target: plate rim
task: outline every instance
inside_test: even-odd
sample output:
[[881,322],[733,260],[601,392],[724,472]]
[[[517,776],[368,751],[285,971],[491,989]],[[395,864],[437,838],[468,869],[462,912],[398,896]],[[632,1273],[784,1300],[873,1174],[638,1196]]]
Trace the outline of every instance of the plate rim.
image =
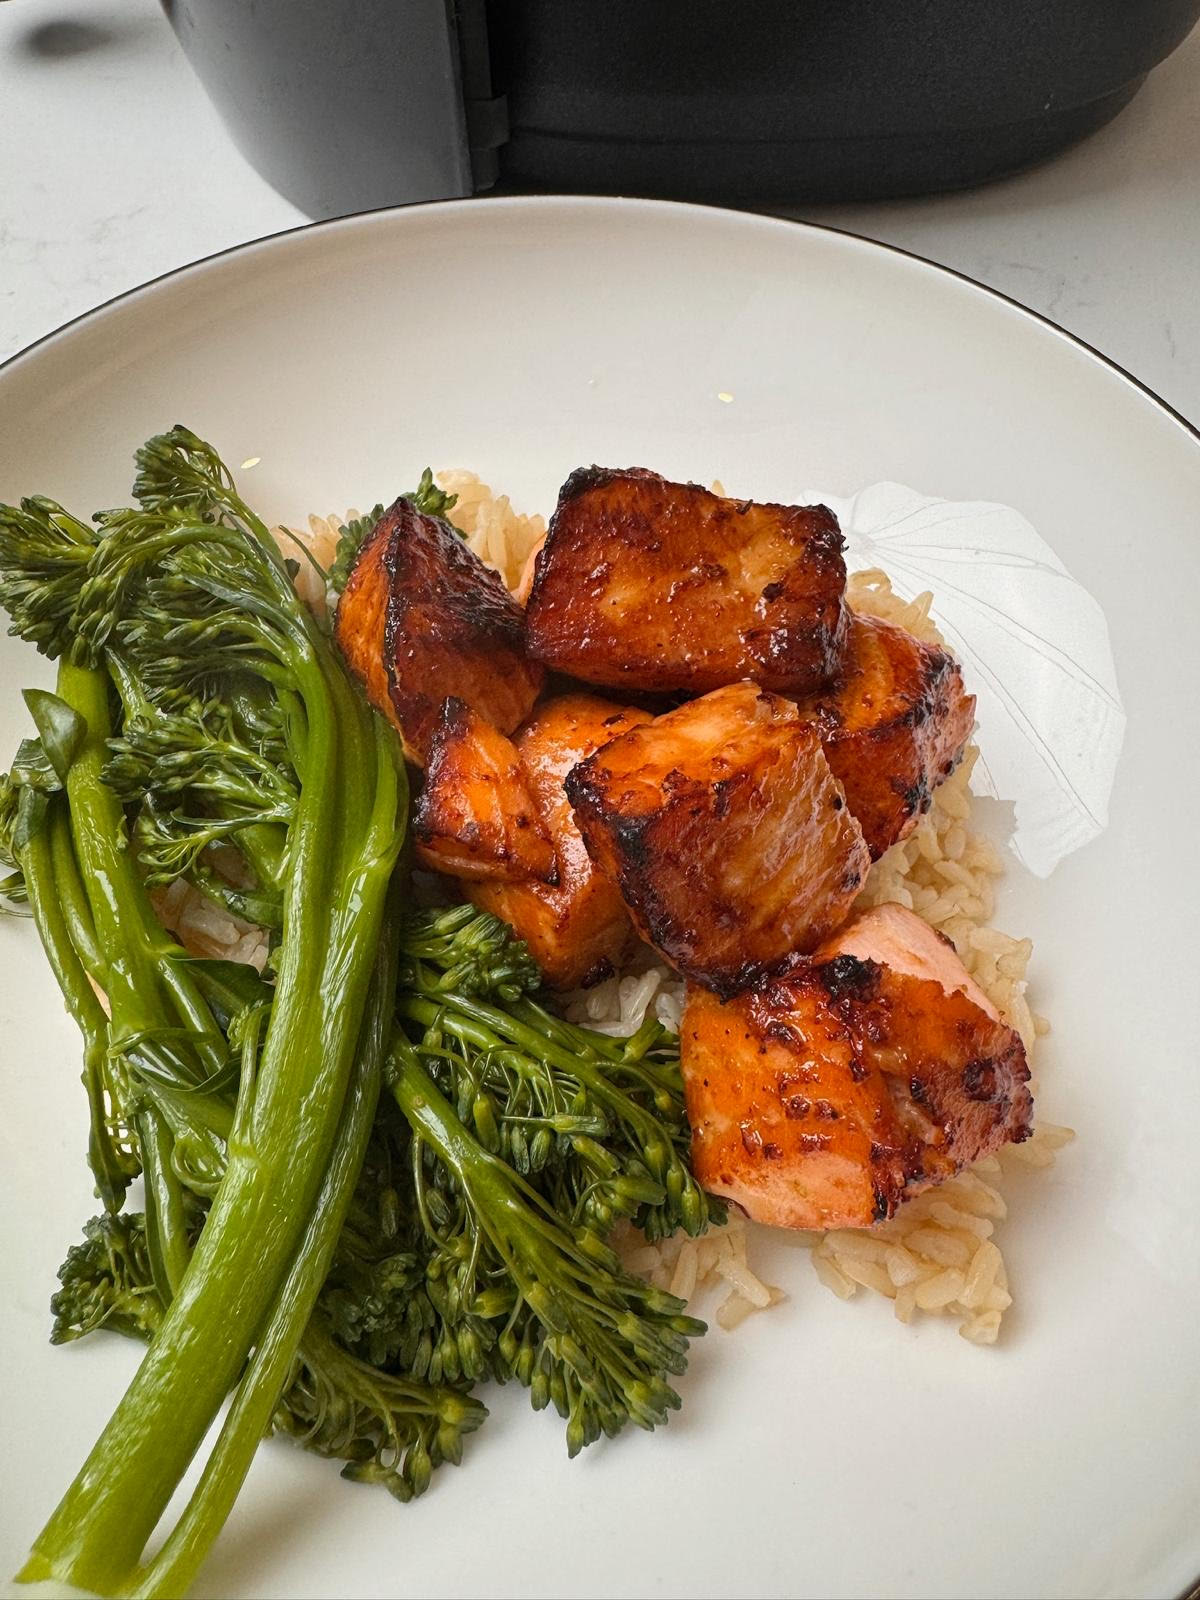
[[[228,245],[138,282],[71,317],[0,360],[0,398],[8,373],[85,325],[102,321],[108,313],[174,280],[202,274],[218,262],[311,234],[350,233],[365,224],[403,216],[457,213],[482,206],[508,211],[547,211],[563,203],[589,211],[668,215],[682,222],[713,214],[774,233],[797,230],[810,235],[831,235],[861,247],[912,262],[938,276],[963,284],[980,296],[1002,304],[1086,354],[1173,423],[1193,445],[1200,446],[1200,421],[1194,422],[1120,362],[1040,311],[960,270],[893,243],[829,223],[730,206],[636,196],[551,191],[544,193],[493,195],[375,207],[333,218],[307,221]],[[1199,1575],[1177,1594],[1176,1600],[1200,1600]]]
[[[684,218],[715,214],[773,231],[798,230],[805,233],[833,235],[873,251],[896,256],[966,286],[982,296],[1001,303],[1079,349],[1157,408],[1193,442],[1200,446],[1200,421],[1194,422],[1130,370],[1103,351],[1043,313],[964,272],[896,244],[827,223],[714,204],[619,195],[574,194],[556,191],[524,195],[488,195],[372,208],[329,219],[313,220],[229,245],[144,280],[86,309],[0,360],[0,386],[9,370],[83,325],[161,285],[203,270],[222,260],[311,233],[348,232],[370,220],[437,213],[455,213],[478,208],[547,210],[563,202],[586,209],[671,214]],[[1184,1597],[1200,1596],[1200,1585]]]

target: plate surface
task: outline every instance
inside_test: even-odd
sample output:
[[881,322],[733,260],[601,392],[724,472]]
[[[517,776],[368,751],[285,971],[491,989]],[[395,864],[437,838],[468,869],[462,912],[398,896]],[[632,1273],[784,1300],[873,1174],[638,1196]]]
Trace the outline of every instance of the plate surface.
[[[862,240],[767,219],[665,204],[545,198],[428,207],[331,223],[244,248],[155,283],[73,325],[0,371],[0,498],[44,491],[83,511],[127,497],[132,446],[178,419],[212,439],[231,464],[262,458],[240,476],[250,500],[278,519],[391,497],[426,464],[471,466],[526,509],[550,508],[557,485],[580,462],[649,465],[673,477],[722,480],[732,493],[785,500],[813,482],[841,495],[888,478],[955,501],[997,501],[1020,510],[1106,613],[1128,725],[1105,830],[1040,882],[1014,869],[995,920],[1036,940],[1031,998],[1055,1023],[1040,1060],[1043,1114],[1080,1132],[1054,1169],[1014,1183],[1003,1243],[1018,1299],[995,1350],[975,1349],[934,1319],[901,1328],[883,1301],[837,1302],[819,1286],[803,1253],[773,1241],[762,1270],[790,1293],[784,1305],[697,1346],[680,1415],[658,1436],[627,1435],[568,1466],[558,1427],[508,1391],[495,1395],[493,1420],[420,1502],[405,1509],[281,1443],[264,1448],[199,1592],[232,1596],[762,1596],[1146,1596],[1177,1592],[1200,1570],[1200,1357],[1200,1186],[1194,1149],[1200,1109],[1192,804],[1200,786],[1194,687],[1200,682],[1200,440],[1135,384],[1058,330],[962,279]],[[0,922],[0,1023],[6,1048],[6,1113],[0,1124],[0,1315],[7,1393],[0,1562],[11,1572],[108,1414],[137,1354],[115,1338],[51,1351],[46,1303],[57,1265],[91,1209],[75,1039],[27,922]],[[27,646],[0,644],[0,751],[25,731],[17,687],[49,677]]]

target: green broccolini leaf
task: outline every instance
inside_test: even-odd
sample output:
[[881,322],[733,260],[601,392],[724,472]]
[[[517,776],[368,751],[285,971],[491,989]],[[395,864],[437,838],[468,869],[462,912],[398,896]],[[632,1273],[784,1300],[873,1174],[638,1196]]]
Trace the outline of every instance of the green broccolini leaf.
[[28,738],[21,741],[12,764],[10,780],[14,787],[27,787],[44,794],[56,793],[62,789],[62,782],[50,761],[40,739]]
[[23,690],[23,697],[37,729],[41,751],[61,786],[66,785],[68,772],[86,737],[87,728],[80,716],[57,695],[41,689]]
[[45,823],[48,797],[61,790],[62,785],[42,746],[40,739],[23,739],[18,748],[9,773],[0,773],[0,864],[11,870],[0,882],[0,896],[12,906],[24,905],[28,899],[25,875],[19,863],[20,853]]
[[28,897],[24,876],[17,862],[15,838],[20,804],[20,788],[9,773],[0,773],[0,866],[9,870],[0,879],[0,901],[8,902],[7,910],[26,905]]
[[23,902],[27,897],[24,871],[20,865],[20,855],[46,824],[49,797],[60,792],[63,785],[43,746],[40,738],[21,740],[9,774],[3,775],[3,788],[0,792],[0,860],[16,869],[1,890],[10,901]]

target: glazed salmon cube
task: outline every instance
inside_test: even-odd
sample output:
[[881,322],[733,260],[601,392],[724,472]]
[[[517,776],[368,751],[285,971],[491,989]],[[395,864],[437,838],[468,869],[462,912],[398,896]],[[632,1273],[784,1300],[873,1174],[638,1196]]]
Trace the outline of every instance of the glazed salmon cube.
[[483,564],[447,523],[417,511],[408,500],[400,499],[384,515],[360,550],[337,609],[334,634],[348,666],[363,684],[369,699],[399,729],[408,758],[423,766],[445,699],[456,697],[485,717],[504,734],[511,733],[529,713],[544,682],[544,670],[526,655],[523,614],[497,574]]
[[618,889],[596,869],[586,850],[564,790],[564,780],[579,760],[648,719],[650,714],[580,692],[544,702],[515,737],[525,781],[556,854],[557,882],[553,885],[531,879],[520,883],[468,883],[463,887],[472,902],[506,920],[527,943],[548,984],[561,990],[590,985],[612,975],[637,941]]
[[787,700],[745,682],[713,691],[628,732],[579,764],[567,779],[566,791],[591,858],[619,889],[638,930],[681,972],[725,995],[744,987],[795,951],[811,949],[845,920],[869,867],[867,847],[822,751],[818,735]]
[[530,791],[518,751],[513,742],[460,699],[447,699],[431,742],[424,781],[413,812],[413,831],[419,860],[428,867],[463,879],[556,882],[558,876],[556,851]]
[[866,1226],[893,1211],[906,1183],[905,1142],[883,1075],[864,1071],[850,1035],[831,1010],[828,993],[809,964],[800,961],[791,972],[723,1002],[707,989],[689,983],[681,1027],[681,1057],[688,1118],[692,1128],[691,1165],[698,1182],[709,1192],[734,1202],[752,1219],[779,1227],[813,1229]]
[[897,904],[884,904],[862,914],[814,953],[813,961],[843,989],[841,1002],[868,1059],[885,1074],[904,1123],[922,1135],[924,1177],[933,1182],[993,1153],[1007,1142],[1022,1142],[1032,1130],[1032,1100],[1027,1085],[1029,1075],[1023,1043],[965,969],[952,943],[913,912]]
[[681,1054],[695,1174],[705,1188],[735,1202],[756,1220],[793,1229],[861,1228],[893,1215],[902,1201],[1031,1132],[1032,1109],[1023,1044],[969,977],[952,948],[913,912],[889,905],[866,913],[809,958],[797,958],[783,973],[724,1003],[699,986],[689,986],[681,1030]]
[[885,903],[860,913],[812,955],[813,962],[831,961],[840,956],[851,956],[911,977],[936,981],[946,994],[961,993],[994,1022],[1000,1020],[1000,1012],[967,971],[952,942],[912,911],[897,903]]
[[774,690],[802,693],[819,687],[837,668],[846,621],[844,545],[835,517],[825,508],[787,506],[726,499],[693,484],[672,483],[645,469],[611,470],[594,467],[574,472],[563,487],[534,570],[526,612],[530,653],[548,665],[591,684],[636,690],[701,692],[748,678]]
[[831,768],[844,787],[849,807],[860,823],[874,860],[911,831],[928,807],[934,789],[954,771],[974,725],[975,698],[965,692],[960,668],[947,650],[920,641],[904,629],[874,617],[854,614],[851,618],[839,672],[832,684],[797,702],[817,726]]

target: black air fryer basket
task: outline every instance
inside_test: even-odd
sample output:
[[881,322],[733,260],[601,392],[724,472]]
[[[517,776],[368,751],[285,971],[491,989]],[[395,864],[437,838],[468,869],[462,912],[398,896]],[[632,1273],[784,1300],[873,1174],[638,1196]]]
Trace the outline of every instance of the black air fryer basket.
[[184,48],[244,153],[271,183],[315,218],[404,202],[471,195],[490,188],[629,193],[763,206],[821,200],[894,196],[959,187],[1002,176],[1047,156],[1105,123],[1129,102],[1150,70],[1183,39],[1200,13],[1200,0],[621,0],[211,0],[163,0]]

